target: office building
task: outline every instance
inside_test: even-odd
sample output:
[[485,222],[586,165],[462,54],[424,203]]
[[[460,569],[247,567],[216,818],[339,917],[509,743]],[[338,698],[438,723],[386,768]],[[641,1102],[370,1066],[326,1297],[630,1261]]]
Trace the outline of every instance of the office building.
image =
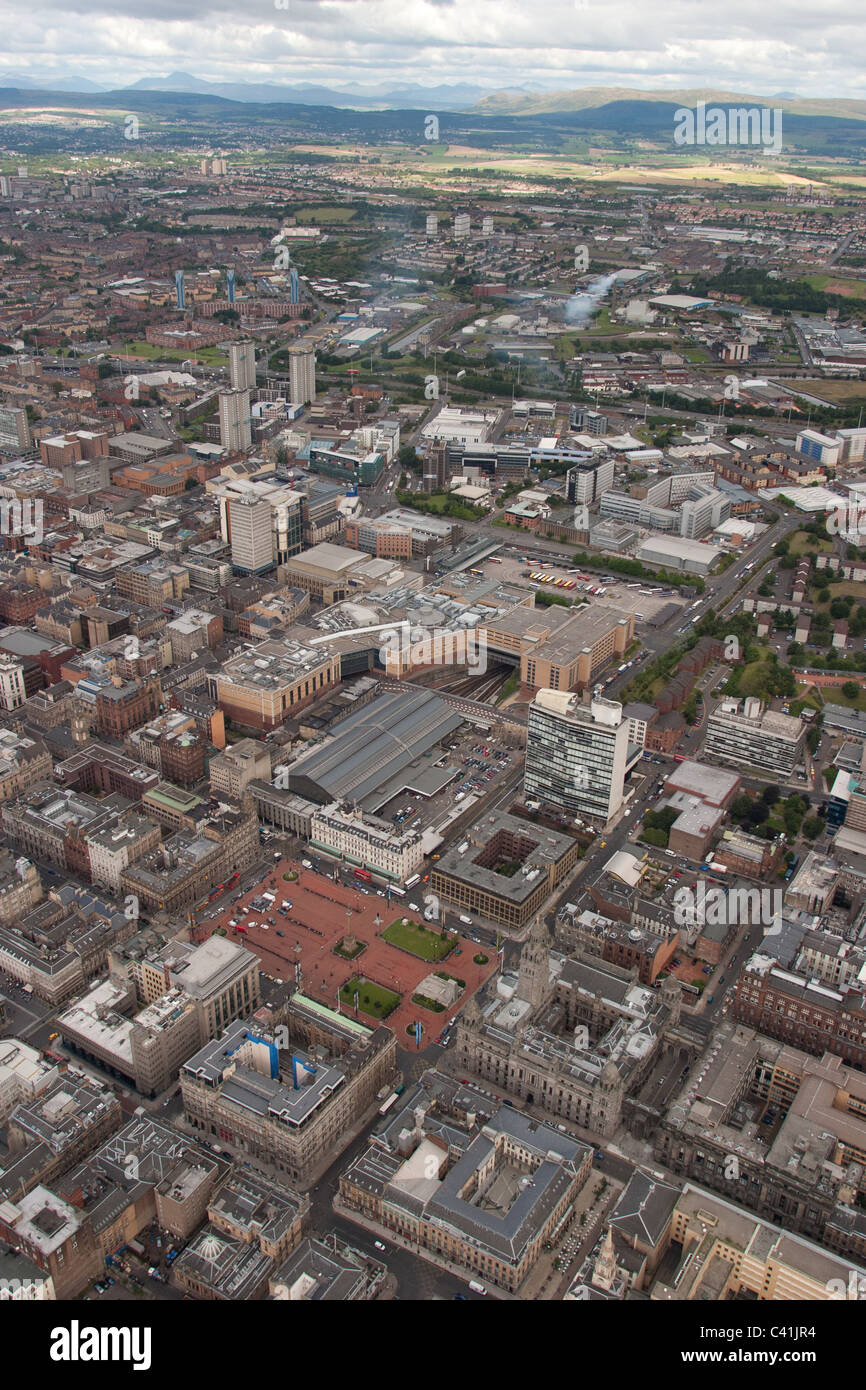
[[485,619],[477,631],[491,656],[519,662],[521,684],[531,690],[547,688],[564,692],[590,689],[601,671],[613,661],[621,662],[634,637],[634,614],[619,615],[616,609],[589,605],[574,609],[553,605],[545,609],[519,605],[498,618]]
[[726,701],[711,714],[708,721],[704,754],[726,764],[740,765],[764,772],[771,778],[790,777],[801,758],[806,726],[802,719],[767,710],[762,713],[761,701],[749,696],[740,709],[740,701]]
[[241,799],[246,788],[252,780],[269,780],[271,772],[271,755],[266,746],[256,739],[242,739],[210,759],[208,771],[211,789],[215,793],[223,793],[237,800]]
[[350,489],[362,486],[373,486],[381,477],[387,456],[384,447],[385,442],[375,438],[375,442],[371,444],[371,432],[357,430],[348,440],[340,441],[331,439],[310,441],[309,466],[311,473],[323,475],[332,479]]
[[84,872],[89,878],[89,865],[84,836],[107,824],[116,824],[119,815],[129,804],[122,796],[111,794],[98,799],[78,791],[59,789],[50,781],[34,782],[20,797],[3,803],[0,809],[0,823],[5,834],[12,843],[31,859],[48,863],[62,871]]
[[51,1280],[57,1300],[75,1299],[94,1280],[104,1273],[104,1258],[96,1238],[90,1217],[85,1211],[59,1197],[44,1185],[38,1185],[19,1200],[6,1202],[0,1206],[0,1240],[17,1249],[38,1267],[42,1277]]
[[613,486],[615,470],[614,457],[597,456],[575,464],[566,472],[568,501],[576,505],[583,504],[588,505],[598,500],[602,494]]
[[279,1301],[306,1302],[341,1301],[365,1301],[377,1298],[387,1277],[387,1267],[339,1239],[334,1232],[324,1237],[304,1239],[296,1251],[286,1260],[269,1281],[269,1291],[272,1299]]
[[142,912],[185,912],[233,873],[247,868],[258,845],[258,828],[254,816],[220,801],[208,815],[200,799],[164,783],[142,799],[155,820],[169,826],[187,814],[198,818],[196,830],[179,829],[157,847],[123,870],[121,876],[121,893],[137,896]]
[[304,496],[287,485],[253,479],[235,479],[214,486],[211,490],[218,499],[221,537],[231,546],[232,565],[235,571],[245,574],[263,574],[300,552],[303,546],[304,521],[303,516]]
[[628,721],[623,719],[622,706],[614,701],[594,699],[587,705],[567,692],[541,689],[529,707],[525,778],[526,795],[566,811],[571,817],[585,817],[603,826],[610,822],[621,808],[626,772],[640,754],[639,748],[628,743]]
[[[121,958],[123,973],[99,984],[66,1008],[57,1021],[66,1046],[130,1082],[141,1094],[154,1096],[171,1084],[183,1062],[207,1041],[220,1035],[234,1020],[250,1015],[260,1003],[258,959],[250,952],[221,937],[214,936],[200,946],[172,941],[141,963]],[[132,1013],[139,989],[150,1000],[136,1013]],[[162,991],[155,995],[147,984],[162,974]]]
[[304,1225],[309,1209],[309,1199],[248,1172],[233,1172],[211,1198],[207,1210],[207,1223],[187,1246],[174,1266],[173,1277],[180,1288],[197,1299],[237,1302],[263,1297],[281,1262],[287,1260],[300,1244]]
[[50,898],[34,893],[32,911],[23,902],[21,914],[6,926],[0,927],[0,970],[23,985],[30,985],[34,994],[55,1007],[83,988],[106,968],[108,948],[118,939],[129,934],[133,926],[120,909],[100,900],[91,888],[86,889],[67,883]]
[[17,857],[7,850],[0,850],[0,925],[9,926],[19,921],[43,898],[41,878],[37,867],[24,857]]
[[244,452],[251,447],[250,393],[248,389],[234,389],[219,391],[219,418],[220,444],[232,452]]
[[571,430],[598,436],[606,435],[609,431],[609,417],[582,404],[573,404],[570,408],[570,415],[569,422]]
[[382,1025],[373,1030],[296,992],[286,1007],[282,1028],[289,1041],[277,1047],[274,1034],[241,1021],[231,1024],[223,1035],[204,1046],[184,1064],[180,1075],[186,1121],[203,1136],[229,1139],[237,1152],[274,1166],[293,1183],[308,1188],[322,1169],[331,1165],[349,1139],[359,1117],[372,1106],[382,1087],[394,1079],[396,1063],[396,1037]]
[[151,677],[125,680],[120,676],[114,675],[108,684],[100,685],[96,693],[95,706],[97,728],[103,737],[120,738],[156,716],[163,701],[163,693],[159,680]]
[[431,873],[430,890],[439,897],[456,905],[464,912],[518,930],[530,921],[577,863],[579,846],[575,839],[504,812],[496,811],[486,816],[463,833],[463,840],[443,854]]
[[698,1089],[690,1077],[675,1094],[655,1137],[655,1154],[672,1173],[697,1180],[760,1216],[861,1260],[866,1252],[866,1220],[859,1209],[864,1186],[863,1167],[866,1156],[866,1090],[863,1073],[829,1052],[813,1055],[798,1046],[772,1040],[749,1027],[725,1021],[717,1033],[717,1044],[702,1062],[703,1083]]
[[832,990],[815,978],[779,968],[776,960],[769,955],[757,953],[749,959],[738,977],[732,996],[731,1017],[765,1034],[819,1056],[826,1052],[839,1056],[849,1065],[862,1071],[866,1065],[866,1005],[862,988]]
[[19,1104],[29,1103],[55,1083],[59,1076],[57,1064],[45,1057],[25,1042],[13,1037],[0,1038],[0,1126],[5,1127],[12,1112]]
[[422,466],[423,470],[422,485],[424,491],[429,493],[438,490],[443,487],[449,477],[446,446],[439,444],[426,446]]
[[839,462],[843,464],[851,464],[862,461],[866,455],[866,426],[857,428],[841,429],[836,431],[836,439],[840,441],[841,447]]
[[347,520],[345,527],[345,544],[381,558],[398,559],[423,558],[454,547],[463,535],[463,527],[445,518],[428,517],[407,509],[397,508],[376,518],[363,517],[357,520]]
[[263,574],[274,567],[274,544],[272,509],[267,501],[250,494],[243,494],[227,500],[221,511],[232,547],[232,564],[235,571],[248,574]]
[[795,444],[796,451],[806,458],[815,460],[824,467],[836,467],[839,461],[843,446],[842,441],[838,438],[831,437],[811,428],[800,430],[796,437]]
[[650,1296],[657,1301],[726,1302],[733,1299],[798,1303],[836,1298],[858,1298],[866,1280],[866,1272],[791,1232],[784,1214],[775,1226],[749,1215],[734,1203],[687,1184],[675,1207],[668,1238],[682,1254],[665,1280],[659,1279]]
[[178,310],[183,310],[185,306],[184,279],[184,274],[182,270],[178,270],[175,275],[176,295],[176,304]]
[[209,678],[211,693],[227,716],[240,726],[261,730],[275,729],[340,681],[340,656],[328,652],[325,646],[310,647],[293,640],[267,640],[226,661],[220,670]]
[[120,820],[87,833],[84,838],[87,846],[92,881],[115,895],[120,893],[122,871],[159,845],[161,841],[160,826],[134,808]]
[[732,503],[730,498],[714,487],[703,485],[696,485],[691,491],[691,495],[683,501],[680,507],[680,535],[685,538],[696,539],[715,529],[730,516]]
[[19,1199],[39,1184],[52,1183],[73,1164],[85,1159],[92,1149],[119,1128],[123,1118],[119,1099],[99,1081],[66,1068],[62,1072],[52,1063],[54,1075],[51,1084],[20,1098],[8,1115],[7,1141],[8,1147],[0,1173],[0,1202]]
[[24,667],[10,655],[0,653],[0,708],[9,711],[19,708],[25,701],[27,693],[25,689]]

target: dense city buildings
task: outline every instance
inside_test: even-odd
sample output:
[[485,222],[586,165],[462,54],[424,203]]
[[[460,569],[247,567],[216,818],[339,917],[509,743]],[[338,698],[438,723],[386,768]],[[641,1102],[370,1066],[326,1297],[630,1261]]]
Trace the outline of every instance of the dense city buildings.
[[[43,1302],[70,1359],[123,1362],[139,1333],[163,1371],[162,1322],[195,1325],[195,1371],[230,1376],[231,1304],[371,1302],[593,1302],[602,1347],[608,1318],[659,1363],[812,1360],[826,1379],[846,1328],[818,1345],[815,1304],[866,1296],[866,408],[864,130],[851,16],[756,14],[723,41],[660,12],[623,47],[613,10],[576,36],[543,5],[520,30],[499,13],[464,15],[447,53],[431,28],[421,47],[360,3],[341,33],[329,14],[199,15],[193,56],[178,48],[180,16],[142,9],[122,52],[96,13],[32,15],[45,40],[33,69],[30,30],[9,20],[0,175],[0,1302]],[[577,40],[604,50],[612,88],[592,89],[574,67]],[[745,90],[780,93],[729,106],[715,69],[722,42]],[[645,89],[664,43],[670,91]],[[658,1303],[678,1306],[661,1330],[648,1322]],[[155,51],[172,56],[167,78],[147,68]],[[778,71],[761,73],[771,35]]]

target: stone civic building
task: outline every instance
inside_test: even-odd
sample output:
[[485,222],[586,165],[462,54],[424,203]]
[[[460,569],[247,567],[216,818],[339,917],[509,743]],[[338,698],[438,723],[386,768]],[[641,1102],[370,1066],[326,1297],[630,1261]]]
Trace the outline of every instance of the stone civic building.
[[359,1217],[434,1261],[461,1266],[470,1276],[515,1293],[536,1264],[554,1233],[562,1226],[591,1171],[592,1147],[505,1105],[490,1112],[490,1101],[479,1089],[429,1071],[402,1098],[405,1103],[380,1127],[368,1149],[355,1157],[342,1174],[335,1208],[351,1219]]
[[490,1080],[495,1087],[553,1116],[605,1136],[614,1134],[621,1123],[624,1101],[639,1089],[653,1068],[668,1031],[679,1022],[681,991],[675,981],[665,981],[660,990],[646,988],[637,981],[637,972],[589,957],[568,958],[550,950],[546,927],[539,921],[533,928],[522,951],[518,976],[512,985],[506,977],[494,998],[470,1001],[459,1021],[455,1051],[457,1069]]

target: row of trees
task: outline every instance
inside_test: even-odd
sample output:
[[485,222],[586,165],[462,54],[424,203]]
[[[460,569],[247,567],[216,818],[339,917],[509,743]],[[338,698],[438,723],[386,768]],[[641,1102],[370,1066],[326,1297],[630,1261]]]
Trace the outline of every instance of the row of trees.
[[731,819],[750,833],[772,841],[782,830],[790,841],[802,834],[806,839],[815,840],[824,830],[824,820],[818,816],[807,815],[810,805],[807,799],[796,793],[781,801],[779,786],[771,785],[764,788],[760,796],[753,796],[745,792],[736,797],[729,808]]

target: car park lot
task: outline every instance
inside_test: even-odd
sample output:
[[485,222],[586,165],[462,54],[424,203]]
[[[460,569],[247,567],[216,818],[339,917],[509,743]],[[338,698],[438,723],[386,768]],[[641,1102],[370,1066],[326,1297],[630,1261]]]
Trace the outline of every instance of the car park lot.
[[[685,608],[688,601],[679,597],[678,591],[667,588],[653,580],[632,580],[625,576],[605,576],[601,570],[577,570],[570,558],[550,553],[549,564],[536,557],[544,554],[528,541],[528,549],[510,545],[497,552],[496,556],[480,563],[484,578],[533,591],[549,589],[570,600],[582,597],[593,603],[602,603],[615,607],[620,611],[643,615],[638,621],[651,621],[664,606],[673,603]],[[530,579],[532,573],[544,573],[552,579],[575,584],[574,589]],[[604,588],[605,595],[590,595],[589,588]]]
[[[410,768],[406,778],[407,785],[397,791],[385,802],[375,808],[375,814],[399,827],[423,830],[441,825],[458,801],[464,801],[470,796],[480,797],[497,788],[509,772],[513,773],[521,764],[520,750],[505,747],[499,741],[486,735],[480,741],[478,732],[471,729],[464,736],[452,736],[447,747],[422,762],[414,787]],[[438,790],[428,790],[424,780],[434,781],[440,785]],[[432,771],[432,778],[426,780],[424,775],[428,768]]]

